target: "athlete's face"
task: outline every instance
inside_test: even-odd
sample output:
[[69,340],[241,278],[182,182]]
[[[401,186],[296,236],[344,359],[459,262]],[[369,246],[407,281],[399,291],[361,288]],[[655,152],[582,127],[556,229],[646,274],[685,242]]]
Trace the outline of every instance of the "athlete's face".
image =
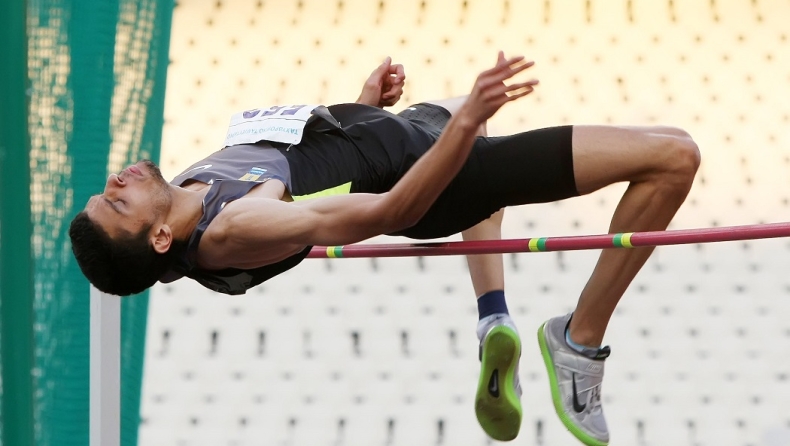
[[170,207],[171,197],[169,186],[156,165],[152,161],[144,160],[125,169],[117,174],[112,174],[108,177],[105,188],[103,193],[92,197],[88,202],[85,209],[92,221],[99,225],[113,238],[123,233],[137,234],[143,230],[149,228],[160,220]]

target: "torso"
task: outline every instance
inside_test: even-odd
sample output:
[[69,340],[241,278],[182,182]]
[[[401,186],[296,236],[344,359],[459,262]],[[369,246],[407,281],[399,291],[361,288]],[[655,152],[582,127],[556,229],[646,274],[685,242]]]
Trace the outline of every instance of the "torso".
[[[247,264],[237,258],[232,260],[232,265],[213,256],[206,240],[216,231],[223,216],[221,210],[225,201],[255,199],[275,200],[285,202],[294,201],[291,195],[300,196],[310,195],[348,183],[345,193],[354,192],[380,193],[386,191],[434,141],[435,137],[420,131],[406,121],[376,108],[351,104],[329,107],[333,115],[344,124],[342,131],[338,131],[317,121],[305,135],[301,144],[294,146],[265,144],[232,146],[217,152],[191,166],[170,183],[193,191],[207,190],[207,196],[219,197],[204,215],[190,242],[191,256],[185,256],[186,273],[209,288],[230,294],[237,293],[293,266],[306,256],[307,247],[290,245],[267,247],[266,253],[256,252],[256,263]],[[233,197],[223,193],[212,193],[219,179],[227,183],[221,190],[244,188],[241,183],[258,182],[248,189],[233,193]],[[235,269],[239,279],[231,279],[220,270]],[[292,172],[299,174],[292,178]]]
[[[275,179],[271,179],[253,187],[246,195],[238,200],[242,200],[255,198],[272,199],[287,202],[292,202],[293,200],[285,185],[282,181]],[[221,269],[231,267],[254,267],[263,265],[231,265],[219,264],[215,261],[216,257],[212,251],[211,244],[206,242],[213,237],[212,228],[216,228],[218,225],[209,224],[198,247],[197,265],[201,268],[209,270]],[[284,246],[283,248],[271,253],[271,263],[276,262],[300,252],[305,246],[296,247]],[[209,184],[195,180],[188,180],[181,187],[188,190],[197,191],[204,190],[210,186]]]

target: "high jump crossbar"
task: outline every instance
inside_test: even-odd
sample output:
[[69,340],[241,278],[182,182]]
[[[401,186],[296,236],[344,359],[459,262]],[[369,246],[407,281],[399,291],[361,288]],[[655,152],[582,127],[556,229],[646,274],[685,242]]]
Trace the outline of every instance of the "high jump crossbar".
[[490,240],[458,242],[419,243],[411,244],[358,244],[343,246],[314,246],[307,258],[356,258],[464,255],[506,253],[563,251],[578,250],[647,247],[684,244],[692,244],[773,238],[790,237],[790,222],[764,224],[662,231],[620,233],[596,235],[545,237],[524,239]]

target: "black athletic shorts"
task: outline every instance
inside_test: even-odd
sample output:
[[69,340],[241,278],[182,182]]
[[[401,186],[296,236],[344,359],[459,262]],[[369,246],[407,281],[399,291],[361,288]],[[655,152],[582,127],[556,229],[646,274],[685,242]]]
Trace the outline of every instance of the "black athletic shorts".
[[[439,238],[460,232],[486,219],[503,207],[534,203],[556,201],[578,195],[573,172],[572,147],[572,126],[562,126],[535,130],[504,137],[478,137],[466,164],[417,225],[394,234],[417,239]],[[313,128],[314,132],[306,132],[302,142],[285,153],[291,167],[294,195],[311,193],[351,181],[351,192],[381,193],[388,191],[433,144],[450,118],[450,113],[439,105],[422,103],[410,106],[396,115],[377,108],[355,104],[329,106],[334,117],[341,123],[342,129],[333,129],[318,123]]]

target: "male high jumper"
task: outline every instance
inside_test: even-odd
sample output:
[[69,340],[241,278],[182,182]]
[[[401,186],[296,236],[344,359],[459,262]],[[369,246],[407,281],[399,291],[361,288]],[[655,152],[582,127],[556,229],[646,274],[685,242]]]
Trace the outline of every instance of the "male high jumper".
[[[315,108],[297,144],[276,139],[233,144],[192,165],[168,184],[152,162],[145,160],[109,176],[103,193],[92,197],[69,228],[75,256],[87,278],[103,292],[124,295],[140,292],[158,282],[187,276],[216,291],[238,294],[298,264],[314,245],[348,245],[383,233],[420,239],[441,237],[464,231],[465,240],[498,238],[501,209],[509,206],[558,200],[589,193],[616,182],[630,183],[611,218],[610,233],[664,230],[687,196],[700,161],[699,150],[686,131],[668,127],[560,126],[500,137],[481,136],[487,120],[503,105],[532,93],[536,80],[508,84],[504,82],[533,65],[522,57],[505,58],[501,51],[495,66],[479,75],[466,101],[415,104],[396,116],[379,108],[397,101],[402,91],[403,69],[387,60],[371,76],[357,103]],[[539,345],[547,368],[554,406],[563,424],[587,445],[608,445],[609,435],[601,404],[601,384],[609,346],[602,346],[604,333],[617,303],[653,249],[603,250],[573,313],[549,319],[538,330]],[[501,255],[469,257],[470,269],[478,299],[481,372],[475,403],[478,420],[488,435],[499,440],[512,440],[519,432],[522,413],[517,369],[522,344],[506,308]],[[297,107],[247,111],[244,117],[299,112]],[[301,197],[329,190],[344,193],[305,199]]]

